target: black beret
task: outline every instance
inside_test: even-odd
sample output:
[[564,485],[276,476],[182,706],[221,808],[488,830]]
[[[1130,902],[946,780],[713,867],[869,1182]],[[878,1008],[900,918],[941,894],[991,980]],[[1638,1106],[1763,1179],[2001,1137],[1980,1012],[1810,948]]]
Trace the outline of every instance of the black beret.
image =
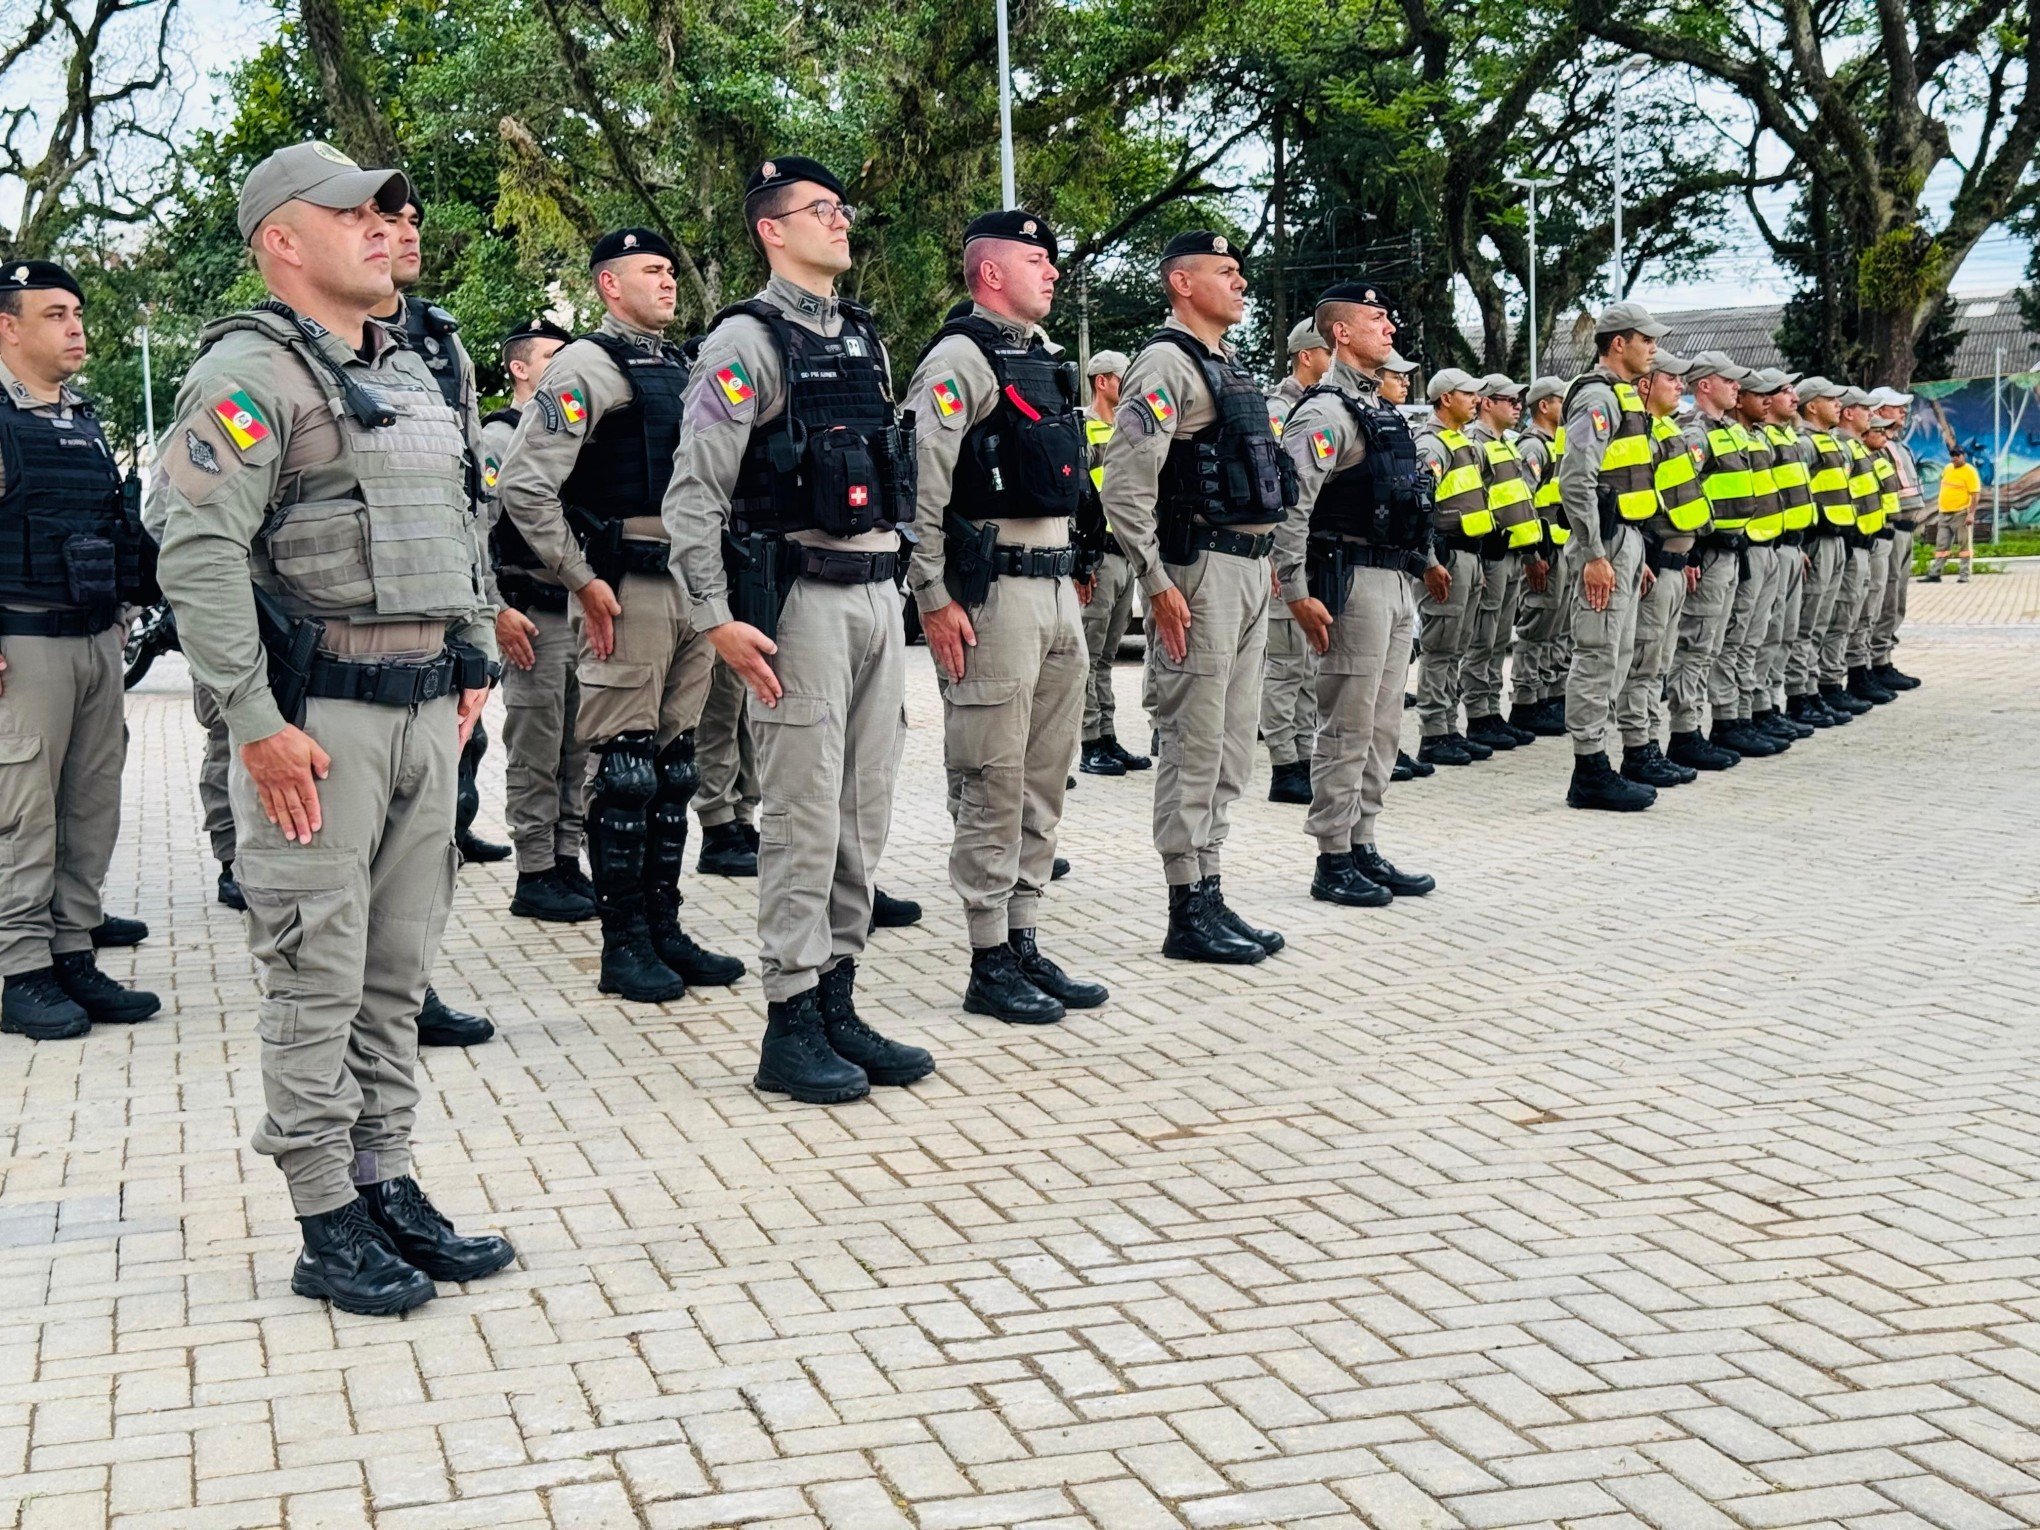
[[798,182],[809,182],[819,185],[840,199],[846,196],[845,188],[839,179],[818,161],[802,156],[786,156],[765,160],[747,179],[744,195],[747,199],[758,192]]
[[568,344],[575,338],[568,330],[541,315],[522,321],[504,333],[499,343],[502,348],[518,341],[533,339],[553,339]]
[[970,222],[964,233],[965,245],[976,239],[989,238],[1032,244],[1046,251],[1052,262],[1059,254],[1055,233],[1045,220],[1021,209],[1008,209],[982,214]]
[[77,280],[64,268],[53,262],[35,259],[0,262],[0,291],[22,291],[46,289],[59,289],[67,291],[83,302],[84,294]]
[[622,228],[604,235],[594,245],[590,259],[590,267],[628,255],[645,254],[660,256],[677,264],[674,252],[664,237],[655,231],[641,227]]
[[1328,304],[1341,303],[1375,307],[1388,311],[1394,308],[1394,300],[1387,290],[1363,277],[1334,283],[1319,296],[1315,306],[1320,307]]
[[1229,256],[1243,263],[1243,252],[1236,241],[1224,234],[1208,230],[1195,230],[1178,234],[1169,240],[1162,253],[1163,262],[1187,256],[1206,255]]

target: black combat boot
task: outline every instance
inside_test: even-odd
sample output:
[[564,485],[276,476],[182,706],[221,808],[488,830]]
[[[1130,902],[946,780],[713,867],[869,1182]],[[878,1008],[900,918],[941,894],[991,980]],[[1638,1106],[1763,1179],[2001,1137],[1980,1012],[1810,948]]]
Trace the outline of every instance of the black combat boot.
[[1667,758],[1673,763],[1698,772],[1727,770],[1740,763],[1741,756],[1736,751],[1718,746],[1698,730],[1672,734]]
[[1802,723],[1815,731],[1836,726],[1833,716],[1820,702],[1816,694],[1808,694],[1789,697],[1787,713],[1795,721]]
[[495,1029],[491,1021],[484,1017],[455,1010],[446,1005],[433,987],[428,985],[417,1021],[419,1046],[465,1046],[484,1044],[493,1038]]
[[1270,802],[1308,805],[1312,799],[1309,765],[1307,761],[1297,761],[1274,766],[1268,796]]
[[966,1012],[995,1017],[1007,1023],[1033,1025],[1056,1023],[1064,1018],[1065,1006],[1057,999],[1034,984],[1022,971],[1016,954],[1008,944],[973,949],[969,979],[962,1005]]
[[1888,689],[1873,678],[1867,666],[1854,666],[1848,672],[1848,693],[1860,701],[1878,705],[1886,704],[1896,699],[1896,693]]
[[1407,763],[1412,777],[1416,779],[1423,779],[1436,775],[1436,765],[1421,759],[1414,759],[1399,751],[1398,763]]
[[98,970],[93,953],[89,950],[57,954],[54,959],[56,977],[64,992],[85,1011],[93,1023],[135,1023],[151,1017],[161,1009],[161,1001],[155,993],[125,987]]
[[1794,742],[1803,737],[1811,737],[1814,730],[1809,726],[1803,728],[1795,724],[1780,711],[1773,709],[1754,711],[1749,721],[1752,727],[1767,736],[1788,744]]
[[1109,992],[1104,985],[1072,978],[1038,949],[1035,929],[1020,929],[1009,931],[1008,943],[1018,961],[1020,971],[1034,986],[1062,1003],[1066,1008],[1083,1010],[1100,1007],[1109,1000]]
[[733,820],[703,829],[701,850],[697,862],[697,873],[737,878],[755,877],[758,873],[757,855],[745,832],[745,825]]
[[402,1176],[358,1187],[361,1202],[395,1249],[400,1258],[435,1281],[464,1282],[478,1279],[505,1268],[516,1258],[514,1249],[507,1239],[496,1235],[461,1236],[430,1201],[412,1176]]
[[1172,959],[1215,964],[1256,964],[1266,959],[1268,953],[1258,944],[1234,932],[1219,915],[1201,882],[1169,888],[1169,927],[1161,954]]
[[1872,709],[1872,704],[1852,696],[1845,686],[1835,686],[1821,685],[1819,693],[1821,701],[1836,718],[1838,723],[1844,724]]
[[647,889],[646,920],[650,940],[661,961],[679,975],[685,983],[693,987],[734,985],[744,977],[747,968],[741,959],[711,951],[702,946],[679,925],[678,914],[682,901],[677,887],[660,887]]
[[562,884],[583,897],[592,904],[596,901],[592,879],[583,868],[578,856],[557,856],[553,866]]
[[1729,749],[1744,757],[1767,758],[1783,752],[1783,741],[1773,739],[1749,726],[1745,719],[1716,719],[1709,740],[1718,747]]
[[1476,741],[1465,735],[1454,733],[1447,736],[1449,741],[1469,756],[1476,763],[1491,759],[1496,751],[1493,746]]
[[114,916],[108,916],[90,932],[90,942],[95,949],[136,947],[148,938],[150,928],[144,921]]
[[1655,788],[1622,778],[1612,769],[1605,753],[1575,754],[1574,769],[1566,799],[1568,805],[1574,808],[1628,812],[1645,810],[1657,800]]
[[509,859],[512,853],[510,846],[481,839],[470,830],[462,830],[456,834],[456,843],[464,863],[496,863]]
[[583,896],[554,866],[539,873],[519,872],[510,911],[513,915],[548,922],[583,922],[596,916],[597,909],[592,896]]
[[1149,756],[1134,754],[1124,748],[1114,735],[1103,735],[1102,741],[1110,751],[1129,772],[1143,771],[1151,768],[1152,762]]
[[1509,751],[1518,748],[1520,741],[1515,730],[1510,728],[1498,714],[1487,714],[1469,719],[1466,740],[1479,744],[1493,751]]
[[871,929],[907,927],[917,924],[923,916],[922,905],[912,900],[893,897],[874,885],[871,925]]
[[815,989],[809,989],[786,1001],[768,1002],[767,1026],[761,1044],[759,1065],[753,1084],[759,1091],[787,1094],[799,1102],[814,1104],[833,1104],[857,1100],[869,1094],[869,1080],[861,1067],[837,1054],[829,1044]]
[[1870,670],[1870,676],[1887,689],[1895,691],[1909,691],[1920,687],[1920,680],[1897,669],[1888,659],[1882,664],[1873,665]]
[[1060,880],[1069,875],[1071,871],[1071,863],[1065,858],[1059,856],[1052,858],[1051,881]]
[[1284,950],[1285,939],[1279,932],[1251,925],[1229,906],[1223,894],[1220,875],[1214,874],[1202,879],[1201,885],[1220,920],[1236,934],[1258,945],[1270,956]]
[[334,1212],[298,1217],[305,1243],[292,1273],[291,1290],[301,1296],[326,1300],[342,1310],[361,1315],[392,1315],[413,1309],[437,1295],[431,1278],[399,1256],[389,1236],[373,1216],[360,1196]]
[[216,884],[216,902],[235,910],[245,912],[247,908],[245,898],[234,874],[232,861],[222,862]]
[[1347,907],[1375,908],[1388,906],[1394,900],[1390,890],[1374,882],[1358,870],[1350,853],[1342,855],[1319,853],[1309,893],[1313,899]]
[[587,802],[587,841],[595,900],[604,933],[598,989],[633,1002],[662,1003],[684,996],[685,981],[661,959],[650,938],[645,901],[649,805],[658,791],[658,776],[654,735],[648,731],[626,733],[596,748],[600,756]]
[[1654,738],[1644,746],[1653,759],[1677,772],[1679,779],[1678,785],[1689,784],[1698,779],[1699,772],[1696,768],[1669,760]]
[[627,910],[601,910],[603,938],[598,990],[637,1003],[664,1003],[684,997],[687,986],[681,977],[664,963],[653,946],[641,905]]
[[1385,888],[1396,898],[1424,896],[1435,889],[1435,879],[1427,874],[1403,872],[1381,855],[1375,846],[1355,844],[1350,849],[1355,870],[1369,880]]
[[1086,741],[1082,746],[1079,769],[1086,774],[1115,777],[1126,775],[1127,766],[1108,745],[1106,739],[1102,737],[1095,740]]
[[19,1034],[34,1040],[61,1040],[82,1035],[90,1029],[91,1019],[85,1009],[69,996],[58,979],[54,965],[5,976],[4,995],[0,995],[0,1032]]
[[729,986],[739,981],[746,971],[742,960],[706,950],[680,927],[679,916],[684,900],[679,885],[688,831],[688,805],[698,785],[694,736],[690,730],[670,741],[657,755],[658,788],[647,812],[647,844],[644,865],[644,915],[651,942],[661,961],[691,986]]
[[1391,782],[1406,782],[1415,778],[1414,763],[1405,753],[1399,752],[1396,763],[1392,769],[1390,778]]
[[477,720],[459,758],[457,777],[455,841],[464,862],[485,863],[501,862],[511,855],[510,847],[483,840],[471,831],[479,809],[478,767],[489,743],[482,721]]
[[1622,779],[1654,788],[1669,788],[1684,784],[1688,778],[1679,767],[1659,753],[1653,741],[1644,745],[1624,747],[1621,773]]
[[1508,721],[1512,725],[1537,737],[1555,737],[1565,733],[1563,722],[1554,716],[1555,704],[1548,699],[1528,704],[1519,703],[1512,708]]
[[935,1072],[933,1054],[922,1048],[894,1041],[877,1032],[857,1015],[854,1005],[855,961],[845,957],[832,969],[821,976],[816,992],[828,1046],[838,1057],[862,1069],[871,1084],[898,1086],[909,1085]]
[[1553,736],[1563,735],[1567,730],[1566,709],[1566,698],[1561,694],[1547,698],[1543,704],[1547,710],[1548,725],[1553,731]]
[[1449,735],[1427,737],[1422,740],[1418,756],[1418,762],[1432,767],[1443,766],[1453,767],[1468,766],[1474,763],[1474,756]]

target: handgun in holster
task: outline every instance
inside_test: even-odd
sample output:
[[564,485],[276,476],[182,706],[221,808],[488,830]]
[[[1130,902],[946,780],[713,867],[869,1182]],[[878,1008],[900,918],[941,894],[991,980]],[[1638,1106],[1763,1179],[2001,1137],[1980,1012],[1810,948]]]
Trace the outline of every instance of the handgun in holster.
[[1605,544],[1611,541],[1621,522],[1616,491],[1606,485],[1596,484],[1596,499],[1599,539]]
[[995,523],[972,523],[951,511],[945,513],[944,535],[945,539],[944,584],[952,599],[969,609],[976,609],[987,601],[996,572],[994,558],[997,530]]
[[1306,578],[1310,596],[1322,604],[1331,618],[1335,620],[1342,614],[1346,604],[1349,576],[1353,566],[1348,560],[1346,544],[1342,538],[1311,536],[1306,543]]
[[1110,537],[1099,491],[1087,480],[1081,489],[1077,511],[1072,521],[1072,544],[1075,550],[1073,577],[1081,583],[1094,577],[1109,549]]
[[621,520],[600,520],[582,510],[569,506],[566,511],[570,527],[575,533],[593,574],[614,589],[618,588],[626,569],[622,547],[624,524]]
[[292,618],[274,597],[257,585],[253,588],[260,639],[266,656],[269,685],[280,714],[293,726],[304,726],[308,693],[318,647],[325,633],[325,622],[310,617]]
[[725,531],[723,538],[724,563],[733,617],[756,628],[769,638],[777,638],[777,625],[784,599],[792,583],[792,546],[782,538],[761,531],[739,535]]

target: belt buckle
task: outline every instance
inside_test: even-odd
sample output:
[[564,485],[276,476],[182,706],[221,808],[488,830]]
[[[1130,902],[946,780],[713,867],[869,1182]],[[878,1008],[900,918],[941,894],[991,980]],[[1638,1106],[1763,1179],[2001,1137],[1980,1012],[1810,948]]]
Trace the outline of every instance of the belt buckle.
[[451,666],[443,661],[437,661],[420,672],[419,702],[431,701],[448,694]]

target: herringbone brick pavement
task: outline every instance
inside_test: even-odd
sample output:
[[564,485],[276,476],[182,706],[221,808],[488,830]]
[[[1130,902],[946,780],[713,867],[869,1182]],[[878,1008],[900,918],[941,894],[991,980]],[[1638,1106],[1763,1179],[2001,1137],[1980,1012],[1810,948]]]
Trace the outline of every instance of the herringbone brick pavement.
[[[1260,968],[1218,972],[1166,963],[1146,781],[1079,778],[1043,944],[1114,989],[1110,1007],[1040,1031],[960,1015],[964,927],[946,886],[938,711],[924,651],[914,653],[908,768],[884,884],[928,903],[926,923],[876,939],[861,990],[874,1021],[940,1052],[937,1078],[832,1111],[762,1101],[747,1086],[763,1005],[755,982],[656,1010],[597,998],[593,933],[510,919],[505,868],[465,871],[438,983],[497,1018],[494,1044],[426,1056],[420,1176],[458,1219],[513,1235],[520,1263],[396,1322],[338,1316],[287,1292],[294,1228],[278,1174],[245,1146],[260,1107],[247,959],[236,918],[215,906],[193,793],[198,738],[174,661],[130,700],[134,744],[111,905],[151,920],[154,938],[105,965],[166,994],[166,1018],[57,1045],[0,1044],[0,1526],[39,1530],[829,1527],[1151,1527],[1987,1530],[2040,1523],[2040,955],[2040,627],[1965,615],[1969,592],[2040,609],[2040,576],[1939,588],[1901,656],[1928,686],[1853,726],[1613,820],[1564,810],[1562,742],[1392,790],[1383,847],[1442,881],[1433,898],[1358,914],[1311,903],[1300,810],[1249,800],[1230,845],[1228,891],[1291,946]],[[692,927],[752,959],[750,885],[688,875]],[[1137,719],[1138,668],[1122,667],[1122,706]],[[483,825],[499,830],[500,754]]]

